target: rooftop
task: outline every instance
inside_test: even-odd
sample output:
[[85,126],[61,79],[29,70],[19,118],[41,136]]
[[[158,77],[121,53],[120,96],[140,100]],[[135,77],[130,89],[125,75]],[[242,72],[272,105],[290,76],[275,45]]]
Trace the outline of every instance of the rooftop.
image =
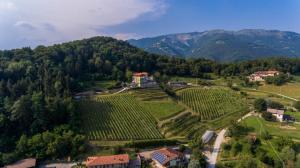
[[132,76],[148,76],[148,73],[146,72],[137,72],[132,74],[134,75]]
[[129,155],[127,154],[122,154],[118,155],[104,156],[98,156],[88,157],[87,162],[86,160],[86,165],[89,166],[105,165],[118,164],[128,164],[129,162]]
[[202,139],[203,143],[206,143],[210,141],[210,140],[214,135],[215,134],[214,131],[207,130],[202,136]]
[[269,108],[268,107],[267,112],[274,114],[284,115],[282,114],[284,114],[284,110],[276,109]]
[[152,159],[156,160],[157,161],[161,164],[164,165],[170,161],[175,159],[181,156],[183,156],[183,154],[175,150],[168,148],[163,148],[161,149],[160,149],[152,153]]

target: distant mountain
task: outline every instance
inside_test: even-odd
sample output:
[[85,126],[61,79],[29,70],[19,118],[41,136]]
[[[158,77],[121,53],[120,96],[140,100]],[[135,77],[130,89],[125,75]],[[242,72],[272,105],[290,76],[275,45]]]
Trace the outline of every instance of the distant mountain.
[[251,29],[245,29],[238,31],[215,30],[200,32],[185,33],[165,35],[149,38],[144,38],[136,40],[128,40],[129,43],[135,46],[143,49],[149,52],[174,56],[187,57],[192,57],[197,58],[202,57],[218,61],[234,61],[255,59],[265,57],[283,56],[294,57],[300,57],[300,34],[293,32],[273,30]]

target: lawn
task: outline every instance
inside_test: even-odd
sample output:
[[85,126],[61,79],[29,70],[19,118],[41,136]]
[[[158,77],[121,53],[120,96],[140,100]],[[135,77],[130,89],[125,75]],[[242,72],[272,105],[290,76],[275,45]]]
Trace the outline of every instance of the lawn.
[[268,131],[271,135],[278,136],[290,137],[297,140],[300,140],[300,125],[298,124],[289,124],[289,126],[287,126],[281,125],[284,123],[276,122],[269,122],[264,120],[264,119],[252,116],[247,118],[242,123],[245,124],[245,125],[254,129],[253,132],[255,132],[259,135],[261,135],[263,132]]
[[294,101],[290,100],[290,99],[275,95],[276,94],[271,94],[259,91],[260,90],[253,90],[243,89],[242,91],[246,92],[248,96],[248,98],[255,99],[259,98],[263,98],[269,100],[279,102],[286,106],[290,106],[292,105]]
[[282,86],[269,85],[265,85],[259,86],[258,90],[280,94],[294,98],[300,100],[300,84],[296,83],[288,83]]
[[159,120],[162,120],[168,118],[177,114],[183,111],[185,108],[176,103],[171,100],[166,100],[162,101],[142,101],[143,106],[149,109],[150,113],[156,118]]
[[103,81],[96,81],[94,82],[95,86],[94,84],[95,87],[104,88],[106,89],[112,87],[116,85],[114,84],[118,83],[114,80],[105,80]]

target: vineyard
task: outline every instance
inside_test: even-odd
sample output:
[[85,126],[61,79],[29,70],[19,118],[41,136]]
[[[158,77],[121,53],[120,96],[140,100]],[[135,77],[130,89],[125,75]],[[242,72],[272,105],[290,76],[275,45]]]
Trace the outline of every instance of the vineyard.
[[192,109],[195,113],[199,115],[201,121],[202,120],[212,120],[220,117],[227,114],[234,113],[243,112],[247,111],[247,107],[245,103],[242,99],[240,95],[234,93],[234,92],[223,89],[209,89],[193,88],[189,88],[191,89],[187,89],[179,91],[179,99],[185,104]]
[[205,130],[210,129],[214,130],[222,128],[230,124],[230,122],[236,120],[241,117],[244,113],[248,111],[246,104],[240,95],[228,90],[222,89],[216,89],[188,88],[177,92],[180,101],[189,107],[190,112],[164,123],[160,128],[166,137],[170,137],[175,136],[188,138],[188,139],[201,136],[205,131]]
[[90,140],[127,140],[150,139],[154,139],[163,138],[159,131],[156,127],[156,122],[155,118],[151,115],[149,111],[140,105],[137,101],[131,94],[126,93],[124,94],[105,96],[99,96],[92,100],[85,100],[81,101],[79,107],[83,117],[84,123],[84,128],[87,135]]

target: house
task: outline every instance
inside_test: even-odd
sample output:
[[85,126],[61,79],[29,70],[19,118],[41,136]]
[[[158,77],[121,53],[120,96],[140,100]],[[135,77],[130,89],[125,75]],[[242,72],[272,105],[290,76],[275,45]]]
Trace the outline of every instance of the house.
[[102,156],[98,156],[88,157],[86,162],[86,166],[89,168],[128,168],[129,166],[130,159],[128,154],[121,154],[119,155]]
[[151,156],[152,159],[154,163],[155,167],[160,168],[181,167],[184,167],[185,163],[185,159],[183,154],[182,153],[177,151],[173,149],[167,148],[163,148],[158,150],[157,150],[152,153]]
[[215,133],[214,131],[207,130],[202,136],[202,141],[203,143],[207,143],[214,137]]
[[36,167],[36,159],[34,158],[30,158],[26,159],[20,160],[10,165],[7,165],[3,167],[5,168],[32,168]]
[[187,83],[182,81],[169,81],[168,84],[169,86],[174,87],[182,87],[187,86]]
[[278,121],[279,120],[281,123],[283,121],[284,111],[285,110],[277,109],[267,108],[267,112],[272,113],[272,115],[276,117]]
[[250,81],[264,81],[266,77],[273,77],[277,75],[279,75],[279,71],[274,70],[271,70],[267,71],[258,71],[250,75],[248,78]]
[[144,88],[149,87],[153,87],[157,86],[157,83],[154,81],[153,76],[148,76],[150,75],[146,72],[141,72],[137,73],[134,73],[133,76],[132,82],[132,86],[137,87]]

